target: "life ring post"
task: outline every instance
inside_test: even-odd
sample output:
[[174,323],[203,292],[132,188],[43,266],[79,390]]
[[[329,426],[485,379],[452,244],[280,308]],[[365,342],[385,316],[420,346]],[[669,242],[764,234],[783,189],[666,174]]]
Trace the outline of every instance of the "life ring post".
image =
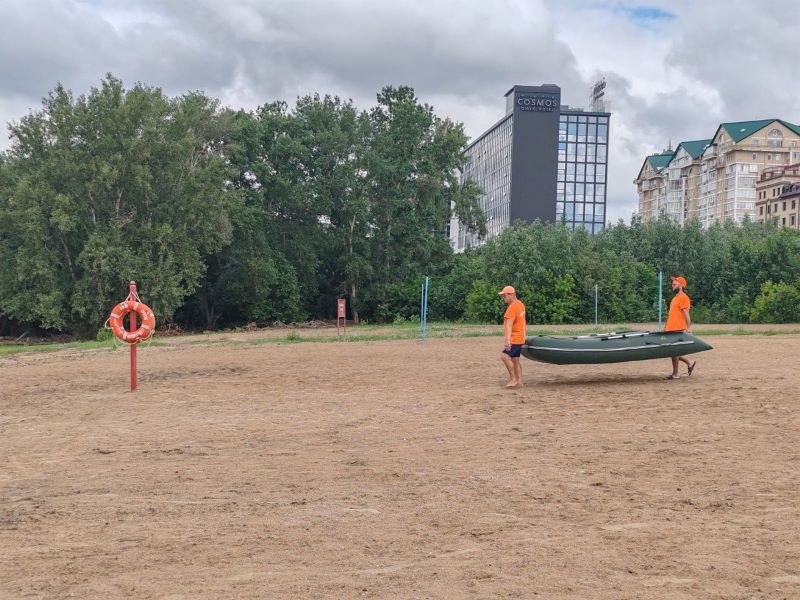
[[[137,343],[151,339],[154,334],[156,326],[156,320],[153,310],[142,302],[138,295],[135,281],[130,281],[129,294],[125,300],[114,307],[107,321],[110,329],[116,338],[131,345],[130,359],[131,379],[131,391],[135,391],[137,387]],[[124,325],[124,316],[129,315],[129,326],[127,330]]]
[[[131,391],[136,391],[138,385],[137,376],[137,342],[130,345],[130,369],[131,373],[130,378],[130,385]],[[132,333],[137,330],[137,324],[136,311],[131,311],[129,319],[129,331]],[[131,280],[129,289],[130,291],[128,299],[131,300],[138,299],[138,295],[136,289],[136,282]]]

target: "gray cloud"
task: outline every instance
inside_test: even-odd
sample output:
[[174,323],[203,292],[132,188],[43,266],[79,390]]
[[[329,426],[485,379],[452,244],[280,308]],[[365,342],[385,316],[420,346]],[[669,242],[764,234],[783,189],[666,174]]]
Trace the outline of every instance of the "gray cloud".
[[[501,117],[504,111],[503,94],[514,84],[558,83],[566,103],[585,105],[590,82],[602,74],[608,81],[608,97],[613,103],[609,179],[609,218],[628,217],[637,202],[632,182],[645,155],[673,142],[710,136],[720,121],[774,116],[800,121],[800,100],[790,82],[796,74],[791,0],[776,0],[767,6],[738,0],[711,0],[702,3],[676,0],[667,8],[627,1],[503,0],[494,3],[435,0],[388,3],[363,0],[230,0],[222,4],[217,0],[36,0],[0,3],[0,21],[5,25],[0,50],[0,122],[19,118],[60,81],[77,94],[84,93],[109,71],[130,84],[139,81],[164,88],[171,95],[198,88],[234,107],[255,108],[258,104],[315,92],[339,94],[367,109],[383,85],[409,84],[440,113],[464,122],[469,135],[476,136]],[[8,144],[0,133],[0,149]]]

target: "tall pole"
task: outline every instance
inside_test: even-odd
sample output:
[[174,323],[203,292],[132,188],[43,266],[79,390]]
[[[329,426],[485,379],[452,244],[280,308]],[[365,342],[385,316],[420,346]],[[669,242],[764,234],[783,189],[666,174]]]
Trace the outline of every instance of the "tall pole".
[[[130,358],[131,380],[131,391],[136,391],[137,387],[137,343],[135,342],[131,345]],[[136,331],[137,327],[136,311],[130,311],[129,315],[129,331],[132,332]],[[135,281],[131,281],[129,289],[129,300],[133,302],[138,300]]]
[[425,340],[425,282],[423,279],[421,292],[419,298],[419,335],[420,339]]
[[425,281],[425,334],[427,338],[427,313],[428,307],[429,285],[429,278],[430,277],[426,276]]
[[426,276],[422,285],[421,314],[421,337],[423,341],[426,340],[427,330],[427,311],[428,299],[429,277]]
[[598,324],[598,286],[599,285],[595,284],[595,319],[594,323],[596,327]]
[[658,308],[659,330],[663,329],[662,328],[662,316],[663,294],[663,272],[659,271],[658,301]]

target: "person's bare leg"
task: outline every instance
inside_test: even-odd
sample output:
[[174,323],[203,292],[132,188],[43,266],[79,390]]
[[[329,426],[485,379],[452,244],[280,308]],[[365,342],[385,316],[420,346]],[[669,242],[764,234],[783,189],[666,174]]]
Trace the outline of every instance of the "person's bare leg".
[[512,358],[505,353],[501,353],[501,359],[504,365],[507,369],[509,374],[509,381],[506,387],[515,387],[517,382],[516,381],[516,376],[515,369]]
[[671,359],[672,364],[673,368],[672,375],[673,378],[678,378],[679,376],[679,357],[672,356]]
[[515,370],[517,386],[520,387],[524,386],[522,376],[521,361],[518,357],[514,359],[512,359]]

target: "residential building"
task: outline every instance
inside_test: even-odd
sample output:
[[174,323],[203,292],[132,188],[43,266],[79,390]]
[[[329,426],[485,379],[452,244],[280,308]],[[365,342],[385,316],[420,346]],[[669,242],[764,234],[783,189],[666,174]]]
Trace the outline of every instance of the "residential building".
[[670,156],[668,151],[646,157],[635,182],[639,196],[639,214],[645,221],[664,214],[681,225],[689,219],[696,219],[705,227],[728,220],[739,222],[756,219],[757,181],[762,170],[800,161],[800,126],[780,119],[721,123],[711,139],[682,142]]
[[762,172],[756,185],[757,201],[756,199],[757,220],[761,222],[775,220],[778,224],[796,229],[800,228],[800,203],[797,199],[800,195],[800,163],[795,163],[791,165],[767,168]]

